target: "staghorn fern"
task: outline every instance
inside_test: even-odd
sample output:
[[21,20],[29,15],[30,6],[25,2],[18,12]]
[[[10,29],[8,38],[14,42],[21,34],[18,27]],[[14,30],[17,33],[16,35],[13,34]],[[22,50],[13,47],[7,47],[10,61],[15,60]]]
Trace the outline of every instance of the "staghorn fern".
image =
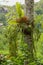
[[16,2],[16,12],[20,18],[24,16],[24,12],[22,8],[20,3]]

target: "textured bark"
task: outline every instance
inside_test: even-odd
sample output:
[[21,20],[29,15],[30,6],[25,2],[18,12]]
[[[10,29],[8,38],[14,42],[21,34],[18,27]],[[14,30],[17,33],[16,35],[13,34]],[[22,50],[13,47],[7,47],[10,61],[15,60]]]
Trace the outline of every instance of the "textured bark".
[[[27,34],[24,34],[24,40],[28,45],[29,56],[30,62],[34,61],[34,56],[33,51],[34,53],[34,48],[33,35],[33,31],[34,19],[34,0],[25,0],[26,8],[25,10],[27,11],[25,12],[27,17],[28,17],[29,22],[28,22],[31,26],[30,34],[25,35]],[[24,64],[25,64],[25,63],[24,62]],[[27,65],[27,64],[26,63],[26,65]]]
[[34,11],[34,0],[25,0],[25,2],[26,12],[25,12],[28,17],[31,21],[32,22],[34,18],[33,19]]

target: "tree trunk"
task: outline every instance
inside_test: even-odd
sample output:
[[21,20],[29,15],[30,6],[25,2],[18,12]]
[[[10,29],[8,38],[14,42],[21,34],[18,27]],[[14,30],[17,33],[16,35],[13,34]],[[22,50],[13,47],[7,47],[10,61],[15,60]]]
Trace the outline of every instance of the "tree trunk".
[[[29,62],[35,61],[34,60],[34,46],[33,37],[33,33],[34,21],[34,0],[25,0],[26,9],[26,13],[25,11],[27,17],[28,17],[29,22],[28,22],[31,26],[31,30],[27,32],[29,32],[31,33],[26,35],[25,33],[24,36],[24,40],[28,45],[29,56],[28,54],[29,58]],[[25,64],[25,63],[24,62],[24,64]],[[27,65],[27,64],[26,63],[26,65]]]

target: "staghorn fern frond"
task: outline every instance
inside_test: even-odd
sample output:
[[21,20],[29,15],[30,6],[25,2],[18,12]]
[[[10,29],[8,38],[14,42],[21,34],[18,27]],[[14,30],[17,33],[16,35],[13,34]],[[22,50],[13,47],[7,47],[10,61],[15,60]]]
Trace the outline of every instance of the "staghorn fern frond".
[[20,3],[18,2],[16,2],[16,11],[19,17],[20,18],[24,16],[24,12],[22,8]]

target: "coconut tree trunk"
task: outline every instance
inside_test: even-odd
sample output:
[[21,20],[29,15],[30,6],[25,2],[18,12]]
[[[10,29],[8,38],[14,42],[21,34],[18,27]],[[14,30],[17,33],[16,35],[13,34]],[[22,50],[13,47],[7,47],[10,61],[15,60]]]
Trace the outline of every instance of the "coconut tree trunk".
[[[26,13],[25,11],[27,17],[28,17],[29,22],[28,20],[29,25],[28,26],[30,27],[26,27],[31,29],[28,31],[28,29],[26,30],[30,33],[27,34],[24,34],[24,40],[28,45],[29,56],[28,54],[29,62],[35,61],[34,60],[34,46],[33,37],[33,33],[34,21],[34,14],[33,16],[34,12],[34,0],[25,0],[25,9]],[[25,63],[24,61],[24,65],[25,65],[29,64],[27,62],[27,59]]]

